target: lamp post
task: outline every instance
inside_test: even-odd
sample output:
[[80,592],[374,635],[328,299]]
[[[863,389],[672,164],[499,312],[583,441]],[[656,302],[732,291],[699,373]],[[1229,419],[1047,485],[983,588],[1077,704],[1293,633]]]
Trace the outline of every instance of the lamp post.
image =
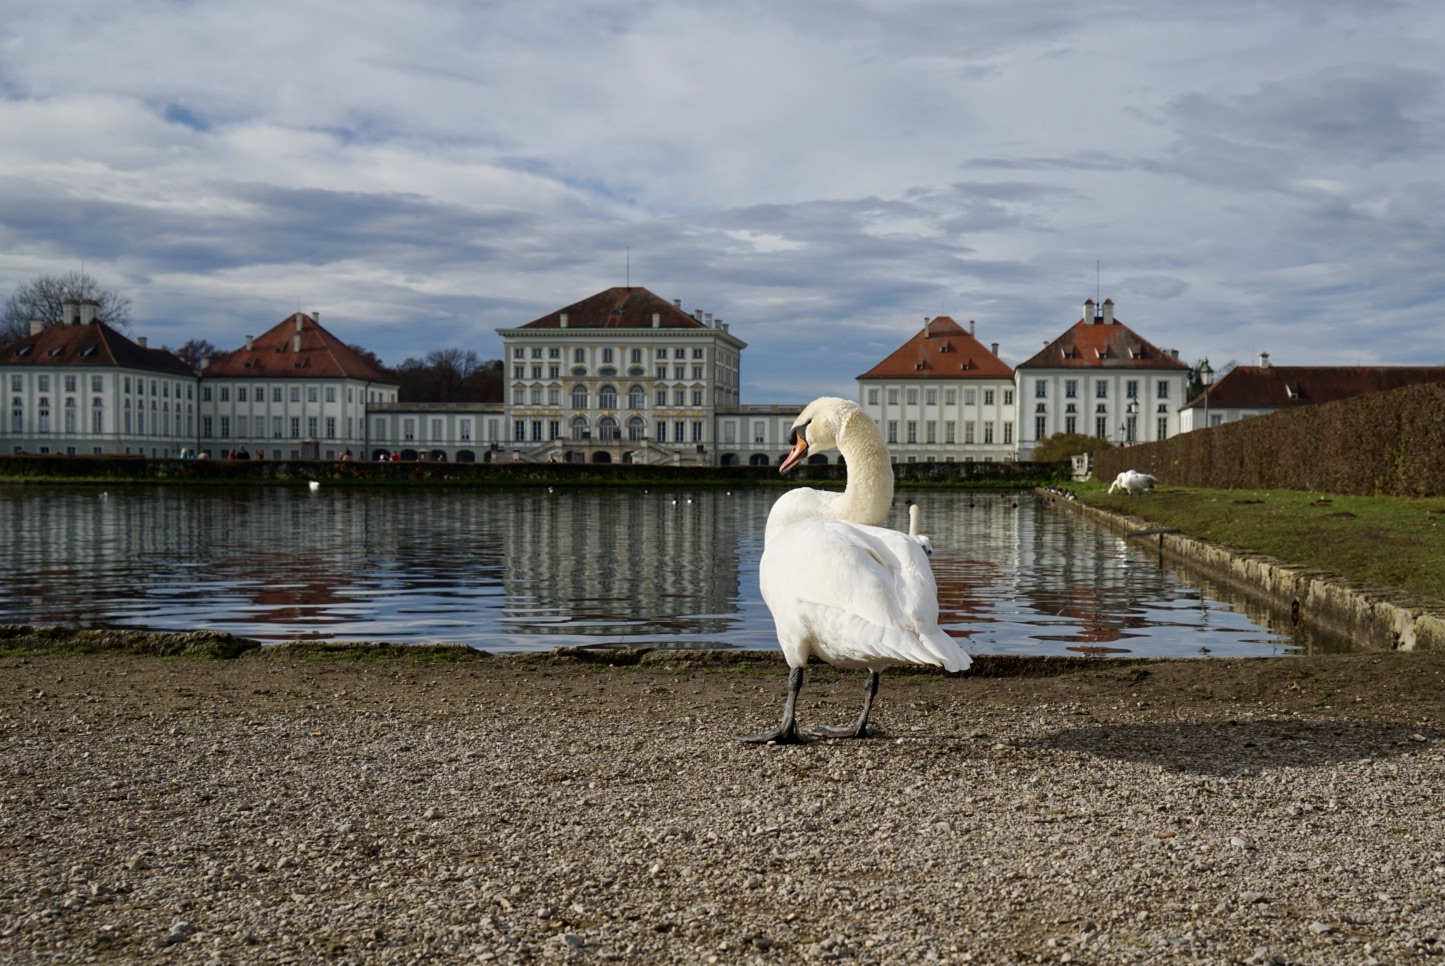
[[1199,366],[1197,372],[1200,383],[1204,389],[1203,395],[1204,405],[1204,428],[1210,428],[1209,419],[1209,400],[1208,393],[1212,383],[1214,372],[1206,356]]

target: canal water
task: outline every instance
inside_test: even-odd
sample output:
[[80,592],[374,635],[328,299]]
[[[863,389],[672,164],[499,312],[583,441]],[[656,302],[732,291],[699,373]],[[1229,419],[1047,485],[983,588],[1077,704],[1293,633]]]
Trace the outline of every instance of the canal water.
[[[0,622],[227,632],[268,642],[299,639],[419,643],[460,642],[488,650],[542,650],[568,644],[776,648],[772,622],[757,585],[766,515],[779,490],[562,489],[377,491],[334,488],[222,488],[138,486],[99,491],[92,487],[0,488],[5,547],[0,563]],[[906,529],[908,500],[919,502],[933,546],[943,628],[972,652],[1046,655],[1215,656],[1281,655],[1300,651],[1300,642],[1256,624],[1219,589],[1162,566],[1149,544],[1130,541],[1027,493],[971,493],[900,489],[889,525]]]

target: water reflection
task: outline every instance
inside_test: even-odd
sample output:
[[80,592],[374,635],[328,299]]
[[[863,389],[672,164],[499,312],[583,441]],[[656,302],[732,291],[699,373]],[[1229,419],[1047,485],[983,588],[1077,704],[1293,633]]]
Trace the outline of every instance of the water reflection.
[[[757,572],[766,515],[778,491],[395,491],[138,487],[111,490],[104,502],[86,488],[0,490],[0,512],[9,539],[0,572],[0,621],[220,630],[269,641],[303,638],[416,642],[458,641],[489,649],[546,649],[566,642],[775,648],[771,618],[758,595]],[[1162,568],[1147,547],[1135,547],[1076,515],[1048,509],[1028,494],[983,495],[900,491],[892,525],[903,526],[907,499],[920,501],[934,545],[943,626],[975,653],[1191,655],[1285,654],[1298,643],[1265,630],[1201,585]]]

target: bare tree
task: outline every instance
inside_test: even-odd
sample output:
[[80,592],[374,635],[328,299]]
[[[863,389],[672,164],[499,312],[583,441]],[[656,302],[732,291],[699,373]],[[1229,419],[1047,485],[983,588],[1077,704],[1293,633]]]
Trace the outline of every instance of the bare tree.
[[203,360],[214,359],[226,353],[206,340],[191,339],[176,349],[165,348],[192,369],[199,369]]
[[103,289],[95,278],[83,272],[72,271],[61,275],[40,275],[18,286],[0,311],[0,343],[8,343],[29,334],[31,320],[38,320],[49,326],[63,322],[63,303],[71,301],[94,301],[98,306],[96,319],[122,330],[129,330],[131,301],[113,290]]

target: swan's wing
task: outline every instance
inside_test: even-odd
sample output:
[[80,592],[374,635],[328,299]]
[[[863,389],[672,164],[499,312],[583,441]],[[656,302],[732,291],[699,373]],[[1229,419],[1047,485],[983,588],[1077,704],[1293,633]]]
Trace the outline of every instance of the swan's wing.
[[765,533],[765,543],[776,533],[789,526],[806,519],[829,515],[828,511],[831,504],[837,498],[836,494],[807,487],[799,487],[786,492],[775,501],[769,512]]
[[900,663],[941,665],[952,671],[969,667],[969,656],[937,626],[937,590],[927,557],[914,539],[895,531],[826,519],[812,519],[795,524],[777,533],[767,542],[760,566],[760,580],[764,598],[777,624],[780,642],[791,663],[802,664],[810,653],[838,666],[881,667]]

